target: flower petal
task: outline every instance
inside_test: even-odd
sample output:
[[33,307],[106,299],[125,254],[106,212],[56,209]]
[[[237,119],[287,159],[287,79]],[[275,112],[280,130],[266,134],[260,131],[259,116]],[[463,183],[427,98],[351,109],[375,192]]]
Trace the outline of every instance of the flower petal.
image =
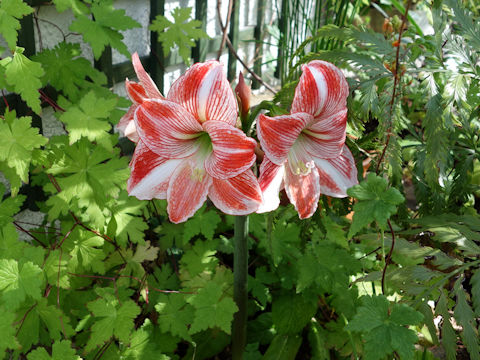
[[291,109],[291,113],[304,112],[313,115],[316,119],[320,117],[328,117],[346,108],[346,101],[349,91],[348,84],[343,74],[337,67],[330,63],[319,60],[315,60],[310,62],[302,67],[303,72],[296,89],[294,98]]
[[302,134],[305,148],[311,155],[323,158],[333,158],[338,156],[342,153],[346,135],[347,109],[344,109],[333,115],[315,122],[304,130]]
[[126,79],[125,84],[126,91],[129,97],[134,104],[139,104],[149,97],[148,96],[143,86],[135,82]]
[[224,74],[222,64],[214,60],[195,64],[183,75],[173,83],[167,96],[168,99],[182,105],[197,119],[201,122],[212,120],[222,121],[232,125],[236,123],[238,111],[237,102],[229,83]]
[[123,135],[127,137],[133,142],[137,143],[139,140],[138,133],[137,133],[134,121],[134,115],[135,111],[138,106],[136,104],[132,104],[125,115],[122,117],[116,127]]
[[171,158],[184,158],[189,156],[197,150],[200,144],[196,139],[203,131],[202,127],[191,114],[179,105],[171,101],[156,99],[151,99],[143,102],[137,109],[135,113],[135,124],[139,135],[143,142],[153,151],[162,157]]
[[171,175],[182,160],[170,160],[160,157],[149,149],[141,140],[137,145],[134,154],[130,163],[131,173],[130,177],[127,183],[127,190],[130,196],[134,196],[142,200],[149,200],[155,198],[162,199],[166,199],[168,184]]
[[323,194],[334,197],[346,197],[347,195],[346,190],[352,186],[358,184],[357,175],[357,170],[353,156],[347,146],[345,145],[341,156],[333,159],[326,159],[314,158],[315,163],[319,171],[320,181],[320,189]]
[[205,171],[201,162],[194,158],[184,159],[171,176],[167,192],[167,210],[171,222],[177,223],[184,222],[196,212],[203,204],[207,198],[207,194],[212,183],[212,178]]
[[262,201],[261,191],[256,178],[252,171],[250,169],[234,177],[224,180],[217,179],[213,178],[213,182],[208,194],[209,197],[216,207],[226,214],[235,215],[244,215],[249,214],[257,210]]
[[146,72],[143,67],[137,52],[132,55],[132,60],[133,66],[137,76],[147,95],[151,98],[157,98],[162,99],[164,98],[151,78]]
[[256,213],[262,213],[272,211],[278,208],[280,202],[279,193],[283,186],[283,181],[285,170],[284,165],[277,165],[272,162],[265,156],[260,167],[259,185],[262,192],[262,203]]
[[280,166],[286,159],[291,147],[297,139],[299,135],[308,123],[313,120],[311,115],[304,113],[296,113],[289,115],[283,115],[274,117],[270,117],[260,114],[257,124],[257,132],[261,146],[265,153],[272,162]]
[[242,131],[224,122],[211,120],[204,123],[203,128],[209,135],[212,143],[213,149],[212,153],[205,159],[205,170],[213,177],[219,179],[227,179],[236,176],[250,168],[255,161],[256,157],[254,150],[257,144],[255,140],[246,136]]
[[296,175],[292,173],[289,166],[285,166],[285,189],[288,197],[298,213],[301,220],[312,216],[317,209],[320,193],[319,174],[317,168],[313,168],[307,175]]

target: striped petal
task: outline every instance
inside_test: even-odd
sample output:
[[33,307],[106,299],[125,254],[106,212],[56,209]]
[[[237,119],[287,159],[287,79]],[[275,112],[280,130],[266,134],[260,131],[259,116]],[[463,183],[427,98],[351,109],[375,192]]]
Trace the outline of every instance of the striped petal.
[[254,152],[257,142],[253,139],[248,137],[240,130],[224,122],[211,120],[204,123],[203,128],[209,134],[213,148],[213,152],[205,159],[205,170],[213,177],[219,179],[227,179],[238,175],[244,172],[252,166],[256,157]]
[[285,170],[284,165],[277,165],[272,162],[265,156],[260,167],[259,185],[262,192],[262,203],[256,213],[262,213],[272,211],[278,208],[280,202],[279,193],[283,186],[283,181]]
[[319,173],[315,167],[306,175],[296,175],[291,171],[289,166],[285,166],[285,190],[290,201],[294,206],[298,213],[300,219],[303,219],[311,217],[317,209],[320,194]]
[[161,199],[166,199],[168,185],[170,177],[176,168],[182,160],[170,160],[160,157],[149,149],[141,140],[137,145],[130,164],[131,174],[127,184],[127,190],[130,196],[134,196],[142,200],[149,200],[154,198]]
[[122,117],[116,127],[122,134],[128,138],[133,142],[138,143],[139,139],[138,133],[137,133],[134,121],[134,115],[136,108],[137,110],[138,105],[132,104],[125,115]]
[[188,71],[173,83],[166,98],[183,106],[199,121],[203,123],[208,120],[214,120],[226,122],[231,125],[235,125],[238,112],[237,102],[229,83],[224,74],[222,64],[215,60],[194,64]]
[[321,158],[333,158],[338,156],[342,153],[346,134],[347,108],[329,117],[320,119],[305,129],[302,134],[305,148],[311,155],[320,157]]
[[203,131],[202,127],[191,114],[179,105],[171,101],[156,99],[151,99],[143,102],[137,109],[134,116],[136,128],[141,139],[150,149],[161,157],[172,158],[184,158],[189,156],[197,150],[200,144],[196,139]]
[[212,186],[209,191],[208,196],[217,208],[226,214],[235,215],[244,215],[249,214],[257,210],[262,201],[261,191],[256,178],[251,169],[244,172],[234,177],[224,180],[217,179],[213,178]]
[[321,60],[314,60],[302,67],[303,72],[295,91],[295,94],[291,109],[291,113],[304,112],[310,114],[316,119],[329,117],[346,108],[346,101],[349,91],[347,82],[342,72],[332,64]]
[[346,190],[352,186],[358,184],[357,175],[357,170],[353,156],[347,146],[345,144],[342,154],[336,158],[332,159],[313,158],[318,169],[320,178],[320,189],[323,194],[334,197],[346,197],[347,195]]
[[287,158],[288,153],[299,135],[309,122],[313,120],[311,115],[303,113],[296,113],[289,115],[284,115],[273,117],[269,117],[262,114],[259,117],[257,123],[257,132],[262,148],[269,159],[274,163],[280,166]]
[[149,98],[155,98],[162,99],[164,98],[151,78],[146,72],[143,67],[141,63],[139,58],[138,53],[135,52],[132,56],[132,61],[134,69],[139,80],[141,85],[144,89]]
[[143,102],[144,100],[148,98],[148,96],[143,86],[135,82],[129,81],[131,80],[126,79],[125,84],[125,86],[127,94],[131,100],[134,104],[139,104]]
[[188,159],[184,159],[181,163],[175,170],[170,179],[167,192],[167,210],[170,220],[174,223],[184,222],[194,214],[203,204],[207,197],[208,191],[212,183],[212,178],[204,171],[202,162],[194,157]]

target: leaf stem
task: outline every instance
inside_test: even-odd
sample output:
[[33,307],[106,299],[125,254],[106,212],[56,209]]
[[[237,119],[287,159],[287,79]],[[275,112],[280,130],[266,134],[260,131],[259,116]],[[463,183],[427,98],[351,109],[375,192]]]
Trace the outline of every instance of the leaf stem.
[[248,264],[248,216],[235,216],[234,235],[235,246],[234,253],[234,300],[237,305],[239,310],[235,313],[233,322],[232,335],[232,360],[242,360],[246,344],[247,307],[247,301],[248,297],[247,288]]
[[[392,240],[391,247],[389,251],[389,252],[385,258],[385,262],[384,267],[382,273],[381,285],[382,289],[382,294],[386,295],[385,294],[385,281],[386,271],[389,264],[390,264],[395,244],[395,233],[391,224],[390,220],[388,218],[387,222],[391,232]],[[382,231],[382,237],[383,235],[383,229]]]

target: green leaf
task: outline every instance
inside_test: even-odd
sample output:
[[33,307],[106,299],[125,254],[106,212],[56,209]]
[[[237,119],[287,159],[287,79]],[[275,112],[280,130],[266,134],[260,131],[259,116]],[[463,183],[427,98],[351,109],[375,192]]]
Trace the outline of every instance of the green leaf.
[[126,46],[123,41],[123,36],[118,30],[125,30],[142,26],[125,14],[125,10],[121,9],[114,9],[111,1],[97,1],[92,4],[90,9],[95,20],[92,20],[88,17],[84,15],[79,15],[75,21],[71,25],[69,30],[81,33],[84,40],[90,44],[94,53],[95,59],[99,59],[105,48],[108,44],[127,57],[131,56]]
[[290,294],[286,294],[274,300],[272,304],[272,319],[278,334],[285,335],[293,335],[300,332],[310,321],[316,312],[317,308],[316,302],[308,300],[302,295]]
[[440,315],[443,319],[441,330],[441,342],[446,353],[446,358],[449,360],[455,360],[457,351],[457,336],[451,324],[450,319],[450,312],[447,306],[447,297],[442,290],[439,300],[435,309],[436,316]]
[[298,335],[276,335],[272,341],[265,354],[262,360],[295,360],[299,349],[302,342],[302,337]]
[[72,345],[69,340],[63,340],[61,341],[57,341],[53,344],[52,349],[52,355],[50,356],[47,351],[43,348],[38,348],[30,353],[27,357],[28,360],[81,360],[81,358],[76,354],[75,350],[71,347]]
[[65,123],[69,134],[70,144],[77,142],[80,138],[85,137],[92,141],[100,141],[104,138],[109,136],[108,132],[111,128],[111,124],[107,121],[111,112],[116,106],[116,99],[106,99],[99,97],[92,91],[91,91],[83,97],[78,104],[78,106],[74,105],[69,108],[65,112],[60,115],[60,120]]
[[[28,183],[28,174],[33,150],[39,148],[47,143],[47,139],[38,133],[38,129],[31,127],[32,117],[21,117],[17,119],[15,111],[11,111],[6,110],[4,120],[0,119],[0,132],[2,135],[2,140],[0,143],[0,162],[5,162],[7,166],[13,169],[15,173],[23,182]],[[12,192],[16,193],[18,188]]]
[[21,27],[19,20],[25,16],[35,11],[22,0],[2,0],[0,3],[0,34],[2,34],[11,50],[14,50],[17,42],[17,32]]
[[214,256],[216,253],[217,241],[202,241],[198,240],[193,247],[185,252],[180,261],[182,268],[189,272],[190,279],[201,273],[205,271],[212,272],[215,268],[219,260]]
[[47,205],[52,207],[49,211],[49,220],[57,219],[60,213],[66,214],[75,205],[85,210],[81,212],[81,217],[86,221],[90,221],[99,228],[103,228],[106,221],[106,207],[108,201],[118,196],[120,188],[124,188],[129,174],[127,163],[128,159],[115,156],[118,150],[112,153],[99,145],[92,147],[90,142],[83,138],[69,147],[64,136],[59,140],[59,146],[53,149],[55,156],[55,161],[47,172],[55,176],[61,191],[47,200]]
[[[50,84],[58,90],[62,91],[71,101],[77,101],[82,90],[91,88],[96,85],[102,85],[106,84],[106,78],[105,74],[95,69],[89,61],[81,56],[81,52],[80,45],[63,42],[56,45],[54,49],[46,49],[32,57],[32,59],[41,63],[45,71],[45,75],[43,77],[43,81]],[[98,108],[99,112],[104,110],[102,108]]]
[[191,12],[192,8],[182,8],[178,7],[174,9],[172,14],[173,22],[169,20],[164,16],[158,15],[152,23],[149,28],[152,31],[158,32],[158,41],[162,43],[164,54],[166,57],[170,52],[170,50],[177,46],[179,50],[179,54],[187,65],[190,63],[190,55],[191,47],[195,46],[195,41],[202,38],[208,38],[208,35],[201,28],[202,23],[198,20],[190,20]]
[[470,280],[471,289],[472,293],[472,301],[474,309],[477,316],[480,316],[480,270],[478,267],[474,272]]
[[96,321],[93,325],[91,330],[92,332],[86,348],[88,350],[92,350],[96,346],[102,344],[113,336],[125,343],[129,342],[131,333],[134,329],[134,320],[141,310],[132,300],[123,301],[121,305],[117,299],[112,299],[101,298],[87,304],[88,308],[96,318]]
[[39,97],[38,89],[42,87],[40,79],[44,74],[44,71],[41,64],[30,60],[23,54],[24,48],[17,47],[14,53],[13,57],[8,57],[0,61],[0,66],[5,67],[5,78],[6,82],[14,92],[18,93],[27,104],[35,113],[40,114],[41,112],[41,105]]
[[178,336],[186,340],[192,339],[188,332],[188,328],[191,323],[194,316],[194,308],[186,302],[184,294],[159,294],[159,301],[155,306],[155,308],[159,314],[158,321],[160,328],[163,332],[168,332],[175,336]]
[[184,228],[183,239],[185,243],[191,239],[196,235],[200,234],[204,235],[207,240],[213,239],[217,225],[221,222],[221,218],[215,210],[207,210],[205,205],[190,219],[184,224]]
[[463,342],[466,346],[472,360],[480,360],[479,334],[478,333],[474,312],[468,303],[465,295],[465,291],[461,285],[461,281],[458,279],[455,285],[456,301],[456,305],[454,311],[455,318],[462,327],[463,329],[461,335]]
[[66,239],[62,248],[71,256],[68,262],[68,267],[70,272],[77,272],[80,266],[86,270],[91,270],[101,274],[105,273],[104,257],[106,256],[102,248],[105,239],[92,233],[76,227]]
[[52,0],[55,5],[58,12],[61,13],[68,9],[72,9],[75,15],[80,14],[86,14],[90,11],[88,11],[88,7],[79,0]]
[[4,302],[8,309],[13,310],[19,307],[24,300],[28,297],[35,299],[41,299],[41,288],[43,284],[43,275],[42,270],[31,262],[26,262],[20,268],[17,261],[13,259],[0,259],[0,297]]
[[403,202],[404,198],[400,192],[394,188],[388,188],[387,180],[372,173],[369,173],[366,180],[362,181],[359,185],[355,185],[347,190],[348,195],[356,198],[359,200],[353,207],[354,212],[352,224],[348,236],[350,238],[373,221],[377,222],[380,228],[385,229],[387,225],[387,221],[397,210],[397,205]]
[[404,304],[396,304],[391,305],[384,295],[378,296],[365,296],[361,298],[363,304],[358,309],[357,313],[347,326],[348,330],[361,333],[365,343],[365,359],[382,359],[396,351],[401,358],[409,359],[414,357],[414,345],[417,340],[416,333],[404,326],[418,324],[423,318],[422,314],[416,311],[412,308]]
[[144,236],[144,232],[148,227],[142,217],[143,209],[147,206],[147,202],[138,200],[134,197],[130,197],[126,191],[122,191],[112,207],[111,206],[112,217],[111,221],[115,221],[115,230],[113,235],[119,244],[125,246],[128,240],[134,243],[139,243],[143,242]]
[[199,289],[197,294],[187,298],[187,302],[191,304],[195,309],[195,316],[189,332],[193,334],[208,328],[213,328],[218,327],[229,335],[231,332],[231,323],[233,319],[233,314],[239,310],[231,297],[226,297],[221,287],[220,287],[214,282],[208,282],[203,288]]
[[15,316],[14,312],[8,310],[2,306],[0,306],[0,310],[2,314],[2,320],[0,323],[0,358],[4,358],[6,349],[12,349],[14,350],[19,348],[19,344],[15,336],[16,332],[15,328],[13,324],[15,320]]
[[[23,203],[26,198],[23,194],[15,197],[8,197],[3,200],[0,199],[0,228],[1,228],[8,224],[12,223],[13,219],[13,216],[19,212],[21,207]],[[4,195],[4,189],[5,191],[4,185],[0,182],[0,194]]]

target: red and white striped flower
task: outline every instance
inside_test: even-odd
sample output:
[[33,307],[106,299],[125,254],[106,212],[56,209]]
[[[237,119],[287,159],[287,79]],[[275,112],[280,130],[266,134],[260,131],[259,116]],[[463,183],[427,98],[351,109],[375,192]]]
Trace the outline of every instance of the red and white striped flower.
[[346,101],[349,90],[345,77],[337,67],[327,62],[315,60],[302,67],[303,72],[295,92],[290,115],[271,117],[260,115],[257,124],[257,132],[265,156],[261,165],[259,181],[264,201],[257,212],[266,212],[276,209],[279,204],[279,191],[284,187],[289,200],[295,207],[301,219],[311,217],[317,209],[320,193],[335,197],[345,197],[348,188],[358,183],[355,162],[351,153],[345,144],[347,112]]
[[200,208],[208,196],[217,208],[227,214],[242,215],[256,211],[261,202],[261,192],[256,178],[250,168],[255,160],[254,149],[257,143],[235,127],[238,111],[236,99],[224,74],[222,65],[215,60],[194,65],[172,85],[166,99],[152,96],[150,84],[145,78],[139,79],[148,97],[140,96],[141,101],[135,102],[134,120],[139,140],[130,164],[131,174],[127,187],[129,194],[140,199],[167,199],[167,210],[171,221],[177,223],[185,221]]
[[127,78],[125,83],[126,91],[132,102],[132,105],[124,116],[122,117],[117,125],[117,129],[120,131],[133,142],[137,143],[139,139],[134,122],[134,114],[137,107],[147,99],[164,99],[154,82],[144,69],[140,61],[138,54],[135,52],[132,56],[132,63],[137,76],[140,82],[138,83],[130,81]]

